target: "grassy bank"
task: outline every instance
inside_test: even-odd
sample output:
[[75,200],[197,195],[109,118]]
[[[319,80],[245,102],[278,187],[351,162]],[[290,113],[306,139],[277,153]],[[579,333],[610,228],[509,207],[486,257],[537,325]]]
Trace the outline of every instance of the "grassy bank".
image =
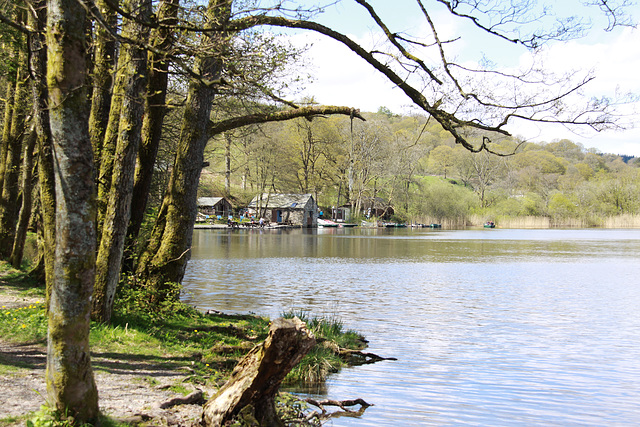
[[[175,392],[187,395],[194,385],[211,391],[224,383],[234,366],[248,351],[267,337],[270,322],[268,318],[253,315],[205,314],[183,304],[175,304],[160,313],[137,308],[133,298],[124,298],[124,303],[119,304],[110,325],[92,323],[90,338],[92,357],[96,359],[110,355],[116,355],[125,363],[145,362],[184,374],[173,387]],[[47,319],[44,301],[44,288],[36,286],[24,273],[10,269],[6,264],[0,264],[0,294],[11,294],[16,303],[0,306],[0,335],[2,341],[17,344],[37,344],[46,345]],[[366,341],[354,331],[344,331],[341,323],[337,319],[315,318],[305,313],[299,313],[308,324],[318,340],[318,345],[286,379],[287,384],[323,381],[328,373],[336,371],[347,363],[333,351],[340,348],[362,349]],[[17,370],[30,368],[6,362],[0,353],[0,374],[9,375]],[[94,371],[113,369],[107,363],[94,363]],[[0,420],[0,425],[8,424],[7,420]]]

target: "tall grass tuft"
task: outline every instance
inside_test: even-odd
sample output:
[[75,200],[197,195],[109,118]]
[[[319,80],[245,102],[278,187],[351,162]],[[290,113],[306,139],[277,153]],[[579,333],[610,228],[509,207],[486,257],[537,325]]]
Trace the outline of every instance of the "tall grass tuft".
[[308,329],[314,334],[317,344],[289,374],[285,380],[285,384],[292,385],[308,385],[325,381],[328,375],[337,371],[348,364],[339,354],[339,348],[346,348],[358,350],[366,348],[366,341],[363,336],[352,330],[344,330],[343,322],[336,316],[311,316],[309,312],[304,310],[290,310],[281,315],[285,318],[297,317],[307,324]]

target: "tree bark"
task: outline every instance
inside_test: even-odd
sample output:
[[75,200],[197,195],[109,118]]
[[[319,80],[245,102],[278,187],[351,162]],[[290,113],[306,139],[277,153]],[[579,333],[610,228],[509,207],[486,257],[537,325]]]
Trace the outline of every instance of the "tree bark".
[[[111,92],[113,81],[113,75],[116,63],[116,42],[106,29],[101,25],[97,25],[95,31],[95,43],[93,77],[93,91],[91,101],[91,109],[89,119],[89,126],[94,156],[95,168],[99,169],[103,145],[108,121],[111,102]],[[116,12],[103,0],[97,0],[96,5],[101,12],[106,23],[115,29],[117,22]]]
[[77,0],[47,0],[47,42],[48,52],[47,75],[51,134],[54,155],[56,200],[56,239],[54,281],[50,300],[46,375],[48,402],[57,410],[70,413],[78,423],[94,422],[99,415],[98,394],[91,366],[89,346],[90,304],[95,272],[95,190],[92,149],[88,131],[88,113],[86,109],[86,55],[85,10]]
[[123,93],[126,82],[125,80],[126,75],[120,71],[116,75],[112,93],[109,113],[109,117],[102,145],[99,150],[100,152],[100,160],[99,167],[95,169],[98,171],[97,184],[97,235],[101,236],[102,225],[106,211],[112,178],[115,152],[116,150],[123,98]]
[[225,135],[225,194],[230,196],[231,192],[231,153],[232,135],[228,131]]
[[[190,81],[177,152],[168,188],[148,246],[140,259],[136,274],[145,287],[150,291],[156,304],[169,300],[177,299],[178,296],[170,292],[173,283],[181,283],[187,263],[197,211],[197,189],[204,158],[204,150],[209,139],[207,131],[211,109],[216,90],[216,83],[220,79],[222,68],[222,59],[208,51],[203,57],[196,58],[195,68],[202,77],[198,79],[194,78]],[[208,21],[205,26],[222,29],[229,18],[231,1],[227,0],[210,0],[207,12]],[[222,49],[228,41],[223,31],[205,33],[202,37],[203,50],[212,45]]]
[[[135,173],[131,213],[127,235],[128,242],[126,248],[132,248],[137,237],[143,222],[153,175],[154,168],[161,139],[163,122],[166,111],[166,98],[168,83],[168,73],[170,61],[164,56],[156,53],[149,53],[148,82],[147,95],[142,130],[142,137],[139,149]],[[176,24],[179,0],[165,0],[159,4],[157,13],[158,21],[171,25]],[[152,32],[151,44],[161,52],[168,52],[173,44],[172,31],[162,27]]]
[[42,218],[42,235],[44,242],[43,251],[47,306],[53,283],[53,275],[55,256],[55,185],[51,135],[49,120],[48,97],[48,91],[46,77],[46,70],[47,54],[45,34],[47,19],[46,0],[35,0],[30,4],[35,13],[35,21],[31,25],[38,30],[31,35],[31,66],[32,72],[35,77],[32,83],[32,93],[34,108],[35,129],[37,134],[38,166],[38,181],[40,196],[40,210]]
[[21,265],[23,257],[26,238],[32,208],[33,174],[33,156],[37,138],[36,132],[32,129],[26,143],[24,145],[22,171],[22,177],[20,187],[20,191],[22,194],[21,203],[11,255],[9,261],[14,268],[19,269]]
[[8,148],[10,137],[13,112],[13,107],[15,92],[15,81],[17,74],[17,66],[16,69],[11,71],[7,77],[8,82],[7,83],[5,95],[5,104],[3,125],[2,138],[0,141],[0,197],[4,184],[4,178],[6,167],[6,163]]
[[15,91],[12,109],[12,117],[8,141],[6,145],[6,158],[3,159],[5,167],[0,202],[0,256],[7,259],[12,252],[13,242],[15,238],[15,229],[18,217],[19,209],[18,199],[19,189],[20,165],[22,150],[22,143],[26,128],[28,89],[27,54],[25,50],[21,50],[18,55],[17,72],[15,86]]
[[253,406],[255,418],[261,426],[283,426],[282,422],[276,415],[274,400],[280,384],[288,373],[308,352],[315,344],[315,338],[299,318],[287,319],[279,318],[274,321],[270,328],[269,335],[265,341],[250,351],[237,365],[226,384],[208,401],[204,408],[203,417],[203,425],[208,426],[220,426],[229,421],[243,409],[249,405]]
[[[140,142],[144,103],[143,98],[146,85],[147,57],[145,50],[134,45],[121,46],[119,70],[126,76],[122,78],[126,83],[123,94],[117,145],[107,207],[102,229],[102,235],[97,257],[92,316],[94,320],[106,323],[110,321],[115,293],[119,279],[125,239],[130,213],[136,156]],[[125,19],[123,27],[123,36],[146,44],[148,36],[148,27]],[[125,3],[124,7],[133,11],[135,16],[142,22],[147,21],[151,14],[151,2],[147,0],[132,0]]]

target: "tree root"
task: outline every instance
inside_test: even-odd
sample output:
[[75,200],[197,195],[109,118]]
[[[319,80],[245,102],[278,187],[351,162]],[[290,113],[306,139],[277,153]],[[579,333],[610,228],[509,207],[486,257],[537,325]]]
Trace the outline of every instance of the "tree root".
[[200,390],[196,390],[188,395],[181,397],[176,397],[169,400],[160,404],[159,407],[162,409],[167,409],[177,405],[192,404],[197,404],[202,405],[204,402],[204,393]]
[[[330,418],[343,416],[358,417],[362,415],[367,408],[375,405],[367,403],[367,402],[360,398],[355,399],[338,401],[330,399],[326,399],[319,401],[309,398],[303,400],[304,401],[319,408],[321,412],[315,411],[312,412],[307,415],[306,420],[309,421],[315,418],[321,420],[325,420]],[[338,411],[329,413],[325,407],[326,406],[338,406],[343,411]],[[356,411],[347,408],[348,406],[360,405],[360,409]]]

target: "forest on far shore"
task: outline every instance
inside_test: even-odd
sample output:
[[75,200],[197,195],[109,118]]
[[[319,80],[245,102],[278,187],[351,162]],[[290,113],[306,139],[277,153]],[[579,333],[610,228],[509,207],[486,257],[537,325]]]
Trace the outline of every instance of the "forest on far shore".
[[312,193],[321,208],[350,204],[356,208],[372,197],[380,197],[394,207],[395,220],[417,223],[442,223],[451,226],[462,226],[490,219],[517,226],[640,226],[640,161],[636,157],[603,153],[566,139],[537,143],[496,135],[490,144],[491,150],[504,156],[486,152],[474,153],[454,143],[453,138],[436,123],[420,115],[401,117],[382,107],[375,113],[363,113],[366,121],[340,116],[327,116],[254,126],[210,140],[206,156],[209,166],[203,170],[199,190],[199,196],[229,196],[238,208],[245,206],[254,195],[261,192]]

